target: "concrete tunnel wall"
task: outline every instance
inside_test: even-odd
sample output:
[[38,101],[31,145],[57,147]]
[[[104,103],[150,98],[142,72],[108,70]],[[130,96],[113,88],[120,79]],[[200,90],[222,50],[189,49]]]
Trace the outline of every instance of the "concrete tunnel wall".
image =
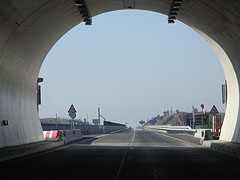
[[[10,125],[6,126],[0,125],[0,147],[24,144],[43,140],[42,130],[39,119],[37,110],[36,93],[36,81],[43,61],[45,57],[54,44],[67,32],[72,28],[82,22],[81,18],[73,0],[1,0],[0,3],[0,121],[8,120]],[[240,142],[239,87],[240,71],[240,24],[239,20],[240,12],[240,0],[184,0],[181,9],[177,18],[184,23],[197,30],[210,44],[216,52],[223,67],[228,84],[228,104],[227,108],[221,136],[221,140]],[[172,1],[170,0],[86,0],[89,9],[92,16],[111,11],[129,8],[147,10],[158,12],[167,15]],[[79,42],[79,47],[83,42]]]

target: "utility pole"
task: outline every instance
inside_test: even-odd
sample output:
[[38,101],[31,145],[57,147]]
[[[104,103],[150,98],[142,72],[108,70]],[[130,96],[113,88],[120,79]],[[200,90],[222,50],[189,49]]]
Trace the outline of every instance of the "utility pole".
[[98,106],[98,115],[99,125],[100,123],[100,115],[101,117],[100,112],[100,108]]
[[105,117],[101,115],[99,106],[98,109],[98,119],[100,124],[100,120],[102,117],[105,122],[106,120],[106,118]]
[[58,120],[57,112],[56,114],[56,128],[57,126],[57,118]]

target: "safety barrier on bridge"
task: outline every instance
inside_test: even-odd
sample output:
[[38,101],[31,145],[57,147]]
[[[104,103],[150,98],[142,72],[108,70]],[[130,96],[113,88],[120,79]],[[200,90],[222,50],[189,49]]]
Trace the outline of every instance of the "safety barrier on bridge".
[[[81,130],[82,135],[88,135],[99,134],[110,133],[119,130],[125,129],[128,127],[124,126],[109,126],[97,125],[99,126],[93,125],[76,125],[75,128],[75,130]],[[71,128],[70,124],[51,124],[43,123],[41,124],[44,131],[60,130],[61,131],[69,131]]]
[[144,126],[144,129],[154,130],[166,133],[181,133],[190,134],[194,135],[196,131],[195,129],[191,129],[191,127],[187,126],[174,126],[158,125],[153,125],[151,126]]
[[104,126],[103,129],[104,134],[105,133],[109,133],[117,131],[119,131],[127,129],[126,126]]
[[146,129],[160,132],[167,133],[180,133],[193,135],[195,137],[200,139],[200,143],[202,144],[204,140],[213,140],[212,134],[210,129],[193,129],[189,126],[175,126],[157,125],[154,125],[150,126],[145,126],[144,129]]

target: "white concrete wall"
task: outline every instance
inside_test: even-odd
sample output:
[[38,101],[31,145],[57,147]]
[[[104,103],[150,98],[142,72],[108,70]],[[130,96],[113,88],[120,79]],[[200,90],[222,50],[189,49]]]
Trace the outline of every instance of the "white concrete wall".
[[[82,21],[76,8],[73,3],[73,0],[11,0],[1,0],[0,3],[0,121],[7,119],[9,122],[9,126],[4,126],[0,125],[0,147],[22,144],[43,140],[42,131],[38,117],[36,105],[36,82],[41,65],[45,57],[53,45],[68,31]],[[220,58],[228,83],[228,105],[222,131],[221,140],[225,140],[235,142],[240,142],[239,90],[240,68],[240,23],[239,19],[240,13],[240,8],[239,1],[235,0],[220,0],[216,1],[204,0],[183,0],[182,7],[178,17],[182,22],[198,30],[211,44]],[[171,0],[137,0],[133,1],[111,0],[87,0],[88,5],[92,16],[114,10],[123,9],[131,5],[132,8],[149,10],[165,14],[169,11]]]

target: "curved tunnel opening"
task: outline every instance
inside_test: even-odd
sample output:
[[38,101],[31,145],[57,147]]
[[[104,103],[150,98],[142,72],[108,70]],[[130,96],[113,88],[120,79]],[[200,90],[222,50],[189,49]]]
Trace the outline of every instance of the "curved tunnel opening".
[[199,109],[202,102],[206,105],[206,110],[210,111],[213,104],[217,105],[221,112],[225,112],[224,105],[221,104],[221,84],[224,80],[223,74],[217,61],[217,57],[208,44],[193,30],[187,26],[179,22],[173,25],[168,25],[166,22],[167,17],[161,14],[149,11],[137,10],[122,10],[102,14],[93,18],[94,23],[92,27],[86,27],[83,23],[74,28],[70,31],[61,39],[55,45],[51,50],[45,60],[39,76],[44,78],[43,89],[43,103],[39,108],[41,118],[50,118],[54,119],[56,112],[58,117],[65,117],[62,119],[68,119],[67,110],[72,102],[78,110],[77,118],[92,120],[97,117],[96,110],[98,106],[103,107],[106,117],[110,120],[122,123],[128,122],[128,126],[137,127],[140,120],[147,120],[170,109],[191,112],[192,105]]

